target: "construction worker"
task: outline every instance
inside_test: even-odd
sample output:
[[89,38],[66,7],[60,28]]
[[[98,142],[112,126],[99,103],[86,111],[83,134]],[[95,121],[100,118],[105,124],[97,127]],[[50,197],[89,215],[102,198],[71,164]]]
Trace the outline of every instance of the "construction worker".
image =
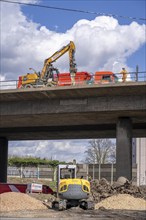
[[128,72],[127,72],[125,68],[122,68],[122,71],[119,73],[123,74],[122,81],[125,82],[126,82]]

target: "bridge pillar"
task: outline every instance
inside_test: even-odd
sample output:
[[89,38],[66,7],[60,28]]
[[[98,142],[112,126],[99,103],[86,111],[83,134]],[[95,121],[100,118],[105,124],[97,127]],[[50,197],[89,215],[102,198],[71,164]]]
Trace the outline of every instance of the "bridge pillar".
[[4,182],[3,183],[7,182],[7,170],[8,154],[8,140],[5,138],[0,138],[0,182]]
[[116,133],[116,143],[117,141],[116,148],[116,178],[123,176],[130,180],[132,179],[132,123],[130,118],[122,118],[122,117],[118,119]]

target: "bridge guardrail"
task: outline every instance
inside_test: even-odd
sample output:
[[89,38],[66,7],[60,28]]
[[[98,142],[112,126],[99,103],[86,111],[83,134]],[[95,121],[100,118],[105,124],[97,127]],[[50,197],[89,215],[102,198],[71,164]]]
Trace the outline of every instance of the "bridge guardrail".
[[[87,84],[88,85],[95,85],[108,83],[109,84],[118,83],[122,83],[122,74],[120,73],[113,73],[113,80],[112,80],[104,75],[104,78],[100,77],[102,78],[98,80],[97,79],[95,75],[95,74],[90,73],[91,75],[91,79],[86,80],[82,80],[84,79],[79,77],[75,80],[75,84],[73,85],[72,85],[70,79],[69,81],[65,80],[62,84],[61,80],[60,83],[58,85],[54,85],[57,87],[64,86],[72,86],[83,85]],[[141,71],[143,72],[129,72],[127,75],[126,83],[127,82],[145,82],[146,80],[146,71]],[[12,80],[0,80],[0,90],[13,89],[17,89],[18,84],[19,80],[15,80],[16,79]],[[103,76],[102,73],[101,75],[97,75],[99,76]],[[40,85],[40,87],[43,87],[43,85]]]

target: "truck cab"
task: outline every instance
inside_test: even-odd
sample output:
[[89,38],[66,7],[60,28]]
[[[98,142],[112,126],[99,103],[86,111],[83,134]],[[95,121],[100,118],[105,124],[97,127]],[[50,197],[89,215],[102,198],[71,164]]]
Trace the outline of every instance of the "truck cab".
[[118,82],[118,78],[113,72],[109,71],[97,71],[96,73],[95,71],[94,80],[94,84],[99,84],[100,83],[104,84],[112,82]]

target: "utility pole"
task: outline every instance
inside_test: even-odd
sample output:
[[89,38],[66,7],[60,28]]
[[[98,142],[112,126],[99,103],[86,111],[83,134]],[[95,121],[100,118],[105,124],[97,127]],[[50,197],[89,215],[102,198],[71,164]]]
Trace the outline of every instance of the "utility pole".
[[136,65],[136,81],[138,81],[138,75],[139,67],[140,66]]

